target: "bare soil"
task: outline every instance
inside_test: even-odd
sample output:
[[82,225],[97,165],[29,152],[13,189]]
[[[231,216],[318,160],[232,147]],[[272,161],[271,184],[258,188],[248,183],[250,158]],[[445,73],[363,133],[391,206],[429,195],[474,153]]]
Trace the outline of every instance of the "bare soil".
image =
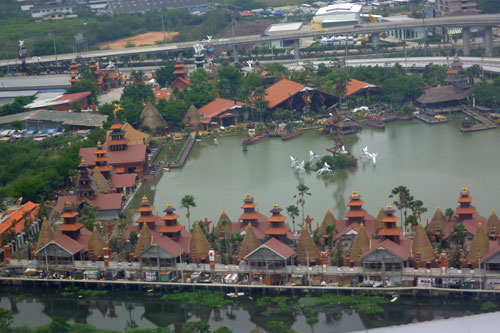
[[[128,45],[132,44],[136,46],[149,45],[154,45],[158,41],[162,41],[164,37],[164,32],[148,32],[136,36],[124,38],[111,42],[103,43],[99,45],[101,49],[109,48],[114,50],[119,49],[123,49]],[[179,34],[179,32],[165,32],[165,37],[166,35],[167,40],[172,40],[171,39]]]

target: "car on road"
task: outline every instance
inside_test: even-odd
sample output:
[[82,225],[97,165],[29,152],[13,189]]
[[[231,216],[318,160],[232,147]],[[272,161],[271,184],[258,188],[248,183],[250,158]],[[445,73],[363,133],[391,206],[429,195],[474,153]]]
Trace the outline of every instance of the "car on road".
[[227,38],[222,38],[217,41],[222,42],[229,41],[229,39]]

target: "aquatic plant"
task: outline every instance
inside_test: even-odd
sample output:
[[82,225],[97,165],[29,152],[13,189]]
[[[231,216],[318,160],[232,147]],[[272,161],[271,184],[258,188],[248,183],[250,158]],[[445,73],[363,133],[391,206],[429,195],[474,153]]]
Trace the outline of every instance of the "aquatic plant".
[[368,314],[374,314],[383,313],[384,310],[381,305],[388,303],[386,298],[379,296],[372,296],[358,295],[350,296],[326,294],[321,297],[306,296],[299,299],[297,305],[302,309],[307,309],[305,308],[320,306],[324,308],[332,308],[340,305],[347,306],[355,310],[359,313]]
[[312,325],[318,322],[320,320],[316,317],[310,317],[306,319],[306,321],[308,325]]
[[490,311],[497,308],[498,306],[499,305],[493,302],[488,300],[488,301],[482,303],[480,309],[481,307],[481,311]]
[[280,321],[270,321],[267,325],[267,332],[272,333],[292,333],[296,332],[296,331],[287,327],[284,322]]
[[266,309],[262,314],[270,316],[284,314],[297,310],[297,305],[292,303],[292,298],[285,296],[276,296],[274,297],[266,296],[258,299],[256,303],[257,307]]
[[224,299],[224,294],[221,292],[205,290],[197,290],[193,292],[181,292],[165,295],[162,298],[163,300],[181,303],[190,306],[199,306],[211,308],[218,308],[227,305],[232,304],[232,300]]

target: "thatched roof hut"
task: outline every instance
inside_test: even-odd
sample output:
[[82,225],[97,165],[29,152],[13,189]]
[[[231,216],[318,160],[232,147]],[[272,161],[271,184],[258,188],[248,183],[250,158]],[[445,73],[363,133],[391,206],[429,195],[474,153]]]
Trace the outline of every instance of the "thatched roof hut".
[[103,255],[103,250],[106,246],[106,244],[102,236],[99,232],[95,226],[93,230],[93,231],[88,243],[88,248],[89,256],[90,260],[96,260]]
[[260,246],[260,243],[251,224],[248,224],[248,225],[245,236],[240,246],[240,249],[238,255],[238,259],[242,260],[244,258],[250,253],[256,249]]
[[96,168],[95,167],[92,180],[92,184],[95,185],[96,189],[96,194],[110,193],[113,192],[113,189],[107,180],[102,174],[100,170]]
[[446,221],[445,217],[441,211],[439,207],[438,206],[430,222],[427,226],[426,229],[431,232],[434,233],[440,231],[443,235],[446,228]]
[[298,241],[297,254],[297,262],[301,265],[305,266],[309,266],[311,262],[315,261],[318,265],[320,262],[320,255],[318,250],[305,224],[304,225],[300,237]]
[[333,223],[336,224],[337,222],[335,218],[330,209],[329,208],[321,224],[318,228],[318,232],[320,236],[328,237],[326,230],[327,226],[329,223]]
[[204,258],[205,260],[208,256],[208,252],[210,249],[210,245],[203,232],[197,221],[192,232],[192,237],[190,241],[189,248],[189,255],[191,263],[201,263]]
[[232,223],[230,219],[224,210],[223,210],[213,232],[216,237],[219,238],[228,238],[231,236],[232,228]]
[[467,98],[471,93],[471,89],[463,90],[458,89],[453,85],[449,85],[445,86],[433,87],[426,90],[422,95],[418,97],[416,101],[420,104],[425,105],[429,105],[441,103],[452,102],[457,102]]
[[488,234],[490,232],[499,233],[500,231],[500,220],[496,214],[495,210],[492,210],[492,212],[487,222],[487,230]]
[[476,268],[479,266],[478,263],[480,259],[485,257],[489,250],[489,242],[481,222],[479,222],[475,235],[468,250],[466,257],[466,262],[472,264]]
[[185,127],[191,127],[198,128],[199,125],[201,120],[201,115],[198,110],[194,105],[191,105],[188,110],[184,116],[183,121]]
[[139,128],[143,128],[145,126],[149,127],[150,131],[155,131],[157,127],[161,126],[163,128],[167,127],[167,122],[163,118],[158,110],[149,102],[148,102],[141,113],[140,118]]
[[415,235],[412,244],[412,252],[413,260],[415,263],[416,267],[425,267],[428,262],[432,262],[435,258],[435,254],[429,239],[421,223],[415,228]]
[[35,249],[36,252],[40,250],[42,248],[47,244],[52,241],[53,236],[53,232],[51,226],[46,217],[44,217],[43,220],[41,229],[37,243]]
[[151,231],[145,222],[143,227],[142,227],[140,235],[134,250],[134,255],[138,255],[142,252],[147,249],[151,246],[153,237]]
[[370,249],[370,240],[367,232],[365,228],[363,223],[361,223],[358,233],[355,238],[349,256],[349,260],[353,262],[357,266],[361,266],[361,258],[363,254]]
[[386,207],[382,206],[375,220],[374,226],[375,228],[375,234],[379,234],[378,233],[383,227],[382,223],[382,219],[386,216],[385,213],[385,208]]

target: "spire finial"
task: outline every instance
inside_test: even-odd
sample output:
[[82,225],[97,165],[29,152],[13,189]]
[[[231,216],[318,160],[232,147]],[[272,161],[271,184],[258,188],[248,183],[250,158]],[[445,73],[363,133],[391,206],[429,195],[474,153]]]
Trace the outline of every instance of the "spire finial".
[[462,192],[467,192],[468,190],[466,186],[463,186],[462,188]]
[[172,207],[171,203],[168,203],[167,205],[167,209],[171,209]]
[[306,224],[304,222],[303,227],[304,232],[306,230],[307,230]]
[[388,211],[392,210],[392,205],[390,204],[387,205],[387,209]]
[[81,159],[81,164],[85,164],[86,162],[84,158]]
[[148,199],[146,195],[144,195],[142,199],[142,202],[145,203],[149,200]]
[[278,204],[276,203],[274,203],[273,208],[276,209],[278,208]]
[[72,204],[70,202],[68,199],[65,203],[65,206],[68,207]]
[[250,199],[251,197],[250,193],[247,193],[246,196],[247,199]]
[[356,190],[353,190],[352,195],[353,196],[357,196],[358,194]]

